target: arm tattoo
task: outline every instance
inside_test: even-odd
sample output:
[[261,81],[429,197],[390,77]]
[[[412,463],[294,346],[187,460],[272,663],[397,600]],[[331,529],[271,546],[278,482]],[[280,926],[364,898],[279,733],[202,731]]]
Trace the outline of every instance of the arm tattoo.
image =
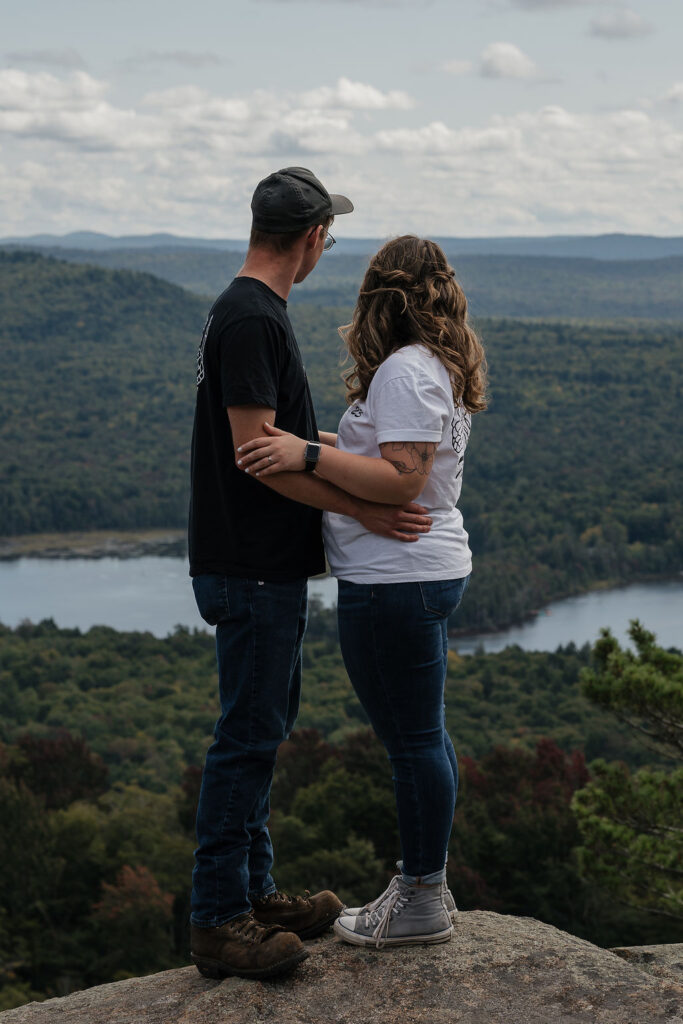
[[391,457],[387,459],[395,468],[399,475],[416,473],[423,476],[428,476],[432,468],[437,444],[433,442],[388,442],[379,446],[384,458],[386,449],[393,454],[403,453],[404,459]]

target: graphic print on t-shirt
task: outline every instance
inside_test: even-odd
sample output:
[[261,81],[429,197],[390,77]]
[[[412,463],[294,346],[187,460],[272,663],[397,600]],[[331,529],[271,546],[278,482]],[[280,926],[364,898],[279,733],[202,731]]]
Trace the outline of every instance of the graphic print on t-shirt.
[[205,324],[202,334],[197,356],[197,374],[196,383],[198,388],[204,379],[205,374],[204,367],[204,351],[210,327],[213,319],[213,315],[210,315]]
[[455,413],[451,425],[451,436],[453,449],[458,456],[458,470],[455,478],[460,478],[463,471],[464,454],[471,430],[471,414],[465,411],[462,406],[456,406]]

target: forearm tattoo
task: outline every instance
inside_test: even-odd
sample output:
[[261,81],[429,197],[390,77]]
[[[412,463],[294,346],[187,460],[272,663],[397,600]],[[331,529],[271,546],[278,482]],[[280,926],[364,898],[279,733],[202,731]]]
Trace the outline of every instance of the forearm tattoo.
[[[427,476],[431,471],[437,444],[433,442],[388,442],[380,445],[380,450],[384,458],[392,464],[400,475],[417,473],[418,475]],[[391,456],[387,456],[387,452],[391,452]]]

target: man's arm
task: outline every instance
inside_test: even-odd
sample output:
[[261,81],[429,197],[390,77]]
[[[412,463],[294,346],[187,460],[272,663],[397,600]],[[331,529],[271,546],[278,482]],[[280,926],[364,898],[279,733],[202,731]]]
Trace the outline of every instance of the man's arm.
[[335,447],[337,439],[337,434],[330,432],[319,431],[319,439],[321,443],[333,447]]
[[[288,498],[316,508],[356,518],[367,529],[380,535],[406,541],[416,541],[419,534],[429,532],[431,521],[421,506],[411,505],[407,508],[364,501],[351,495],[313,473],[283,472],[270,475],[262,480],[263,484]],[[274,422],[275,414],[273,409],[257,406],[231,406],[227,410],[233,437],[236,463],[238,458],[237,449],[262,431],[263,421]]]

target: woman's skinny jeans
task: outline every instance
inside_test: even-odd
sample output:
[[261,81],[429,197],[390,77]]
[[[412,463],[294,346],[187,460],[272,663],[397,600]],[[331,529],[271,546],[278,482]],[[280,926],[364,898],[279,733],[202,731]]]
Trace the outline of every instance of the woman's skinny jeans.
[[445,729],[444,688],[447,666],[447,619],[461,601],[470,576],[443,581],[372,584],[359,584],[339,579],[338,608],[340,644],[348,675],[373,727],[387,751],[393,768],[404,874],[418,878],[444,870],[458,787],[458,765],[453,745]]

